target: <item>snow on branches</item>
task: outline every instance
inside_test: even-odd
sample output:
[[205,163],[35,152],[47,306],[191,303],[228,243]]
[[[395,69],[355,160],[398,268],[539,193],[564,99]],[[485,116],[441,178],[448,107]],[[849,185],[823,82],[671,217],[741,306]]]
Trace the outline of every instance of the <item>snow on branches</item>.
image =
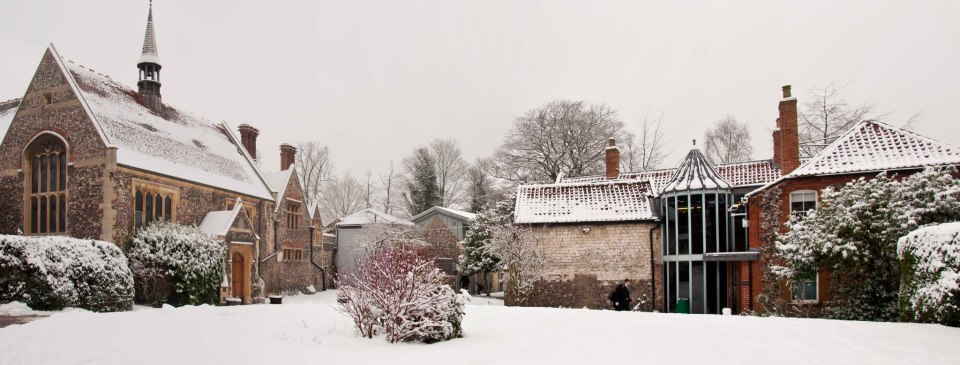
[[67,307],[75,307],[98,311],[121,311],[133,309],[134,279],[128,266],[127,259],[116,245],[108,242],[57,236],[47,236],[29,237],[0,235],[0,302],[21,301],[36,309],[61,309]]
[[218,298],[218,288],[224,275],[224,259],[226,248],[215,238],[205,233],[195,226],[186,226],[174,223],[155,222],[137,231],[133,239],[128,253],[131,268],[137,281],[137,300],[156,306],[167,303],[177,306],[215,303]]
[[922,225],[960,220],[960,180],[956,179],[957,171],[952,167],[929,167],[902,180],[882,173],[871,179],[861,178],[838,188],[830,187],[823,190],[817,210],[792,216],[786,225],[789,231],[779,236],[776,243],[777,255],[782,264],[776,271],[783,278],[795,278],[812,275],[822,270],[831,271],[831,301],[825,305],[827,315],[835,318],[865,320],[894,320],[898,318],[897,302],[901,274],[897,254],[898,239]]
[[526,301],[528,295],[533,289],[535,284],[541,277],[546,267],[546,257],[542,244],[545,237],[542,232],[526,227],[509,224],[503,224],[492,227],[491,238],[486,246],[486,250],[501,261],[503,273],[503,281],[506,287],[506,297],[515,302],[521,304]]
[[375,249],[358,259],[357,272],[348,282],[339,282],[341,305],[338,309],[351,318],[362,336],[371,338],[383,332],[390,343],[418,341],[429,343],[447,340],[461,336],[465,300],[445,283],[445,277],[431,259],[420,257],[411,245],[401,243],[393,245],[385,245]]
[[902,279],[900,290],[900,301],[901,319],[906,321],[933,322],[956,327],[960,326],[960,222],[952,222],[918,229],[900,239],[898,243],[898,254],[901,259]]

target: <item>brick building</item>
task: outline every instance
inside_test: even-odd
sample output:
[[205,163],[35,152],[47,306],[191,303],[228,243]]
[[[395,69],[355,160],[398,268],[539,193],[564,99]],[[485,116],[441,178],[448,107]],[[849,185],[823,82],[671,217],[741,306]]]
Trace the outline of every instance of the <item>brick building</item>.
[[310,248],[311,228],[320,220],[312,219],[303,205],[303,194],[292,165],[296,150],[288,146],[281,147],[285,180],[263,173],[255,160],[257,129],[243,124],[239,129],[240,137],[226,122],[214,123],[161,102],[160,60],[157,52],[151,8],[148,18],[136,90],[62,57],[52,45],[47,48],[23,97],[0,104],[0,132],[4,133],[0,149],[0,234],[57,235],[98,239],[125,245],[137,228],[161,220],[197,226],[222,239],[228,250],[225,260],[224,296],[240,297],[247,304],[264,295],[299,289],[323,279],[323,270],[302,253]]
[[[780,226],[788,220],[790,215],[814,209],[818,203],[820,191],[829,186],[838,186],[862,177],[870,179],[880,173],[888,173],[903,176],[917,172],[927,166],[960,165],[960,148],[899,128],[875,121],[862,121],[815,155],[803,161],[798,159],[797,118],[797,99],[791,96],[790,87],[786,86],[779,107],[778,129],[773,134],[775,159],[783,168],[784,175],[747,194],[745,201],[746,212],[749,222],[749,251],[759,251],[763,245],[761,227],[764,193],[779,191],[780,206],[778,219]],[[783,299],[795,304],[817,307],[829,298],[829,272],[820,272],[815,277],[794,282],[781,290]],[[734,305],[740,310],[764,310],[757,304],[757,298],[766,283],[762,281],[762,261],[740,262],[739,286],[741,294]]]
[[[641,296],[655,294],[656,308],[674,311],[679,298],[687,298],[692,313],[719,313],[725,307],[736,313],[757,310],[756,298],[762,287],[760,246],[761,193],[778,188],[781,192],[780,227],[792,213],[815,208],[820,189],[883,172],[909,174],[931,165],[960,165],[960,149],[880,122],[863,121],[814,156],[800,157],[796,100],[789,86],[784,87],[773,139],[773,159],[714,165],[708,162],[698,150],[693,148],[678,168],[619,173],[618,151],[608,147],[605,176],[567,177],[553,184],[519,186],[515,224],[528,224],[547,233],[547,244],[550,268],[540,284],[533,305],[604,307],[605,297],[600,296],[617,279],[630,278],[637,284]],[[785,299],[804,305],[816,305],[827,298],[826,272],[782,290]],[[647,248],[651,240],[659,243],[656,248]]]

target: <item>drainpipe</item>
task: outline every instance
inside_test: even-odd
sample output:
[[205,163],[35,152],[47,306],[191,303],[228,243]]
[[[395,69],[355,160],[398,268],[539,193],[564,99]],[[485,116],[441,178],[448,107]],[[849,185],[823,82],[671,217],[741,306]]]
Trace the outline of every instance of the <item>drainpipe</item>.
[[[323,291],[327,290],[326,285],[326,273],[325,269],[314,261],[314,238],[315,226],[309,226],[310,238],[310,260],[311,264],[320,270],[322,275],[322,281],[321,285]],[[321,246],[322,244],[322,236],[321,238]]]
[[653,240],[653,232],[660,229],[660,225],[658,223],[654,228],[648,231],[649,235],[649,240],[648,240],[651,256],[650,255],[651,279],[651,283],[653,302],[653,309],[656,310],[657,299],[656,292],[657,284],[656,286],[655,265],[655,254]]

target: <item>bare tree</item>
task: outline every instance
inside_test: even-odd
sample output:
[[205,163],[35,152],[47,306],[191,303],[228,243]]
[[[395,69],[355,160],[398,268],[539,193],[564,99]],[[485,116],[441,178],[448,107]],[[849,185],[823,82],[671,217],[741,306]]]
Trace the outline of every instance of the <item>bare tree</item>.
[[398,177],[398,173],[395,168],[393,160],[389,162],[389,167],[385,173],[380,174],[381,189],[382,195],[380,200],[383,206],[383,212],[393,215],[393,211],[397,202],[394,197],[395,185]]
[[338,219],[355,212],[364,209],[365,203],[365,186],[348,172],[345,172],[335,178],[329,183],[323,196],[323,204],[320,205],[323,212],[323,216],[330,220]]
[[628,171],[644,171],[658,168],[663,162],[668,154],[665,149],[666,143],[665,132],[662,126],[663,112],[656,118],[652,118],[648,112],[641,121],[635,122],[639,128],[639,133],[632,138],[626,139],[623,143],[624,147],[622,163]]
[[518,118],[495,153],[496,166],[495,175],[500,178],[517,183],[521,182],[554,180],[561,174],[572,176],[599,173],[602,169],[605,144],[608,138],[615,138],[623,142],[630,137],[623,124],[617,117],[617,111],[603,104],[588,104],[581,101],[558,100],[550,102],[529,111]]
[[823,87],[815,87],[810,89],[808,95],[809,101],[804,103],[804,109],[800,112],[799,125],[800,150],[802,156],[812,156],[831,143],[859,122],[870,118],[873,113],[874,105],[870,104],[865,104],[858,106],[852,106],[841,97],[841,92],[845,86],[837,86],[832,83]]
[[468,164],[464,159],[458,142],[452,138],[447,139],[435,139],[430,144],[430,151],[433,156],[437,178],[437,182],[440,196],[443,202],[442,204],[447,207],[458,205],[462,202],[464,195],[463,191]]
[[487,252],[500,260],[504,275],[503,279],[507,295],[511,300],[523,304],[548,265],[543,245],[545,235],[540,231],[507,223],[496,225],[491,228],[491,237],[484,247]]
[[328,147],[322,145],[316,141],[301,142],[297,147],[298,151],[295,163],[301,182],[308,206],[318,203],[322,198],[324,184],[333,179],[333,169],[334,165],[330,158],[330,152]]
[[746,123],[738,122],[734,116],[728,116],[717,121],[714,126],[706,131],[704,141],[705,151],[705,155],[710,162],[715,164],[728,163],[747,161],[751,159],[752,151],[749,129]]

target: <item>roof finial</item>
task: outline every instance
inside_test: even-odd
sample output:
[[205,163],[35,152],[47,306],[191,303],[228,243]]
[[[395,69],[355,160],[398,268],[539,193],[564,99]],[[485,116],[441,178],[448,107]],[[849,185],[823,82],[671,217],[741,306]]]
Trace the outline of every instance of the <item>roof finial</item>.
[[693,139],[693,145],[695,148],[696,144],[696,139]]

